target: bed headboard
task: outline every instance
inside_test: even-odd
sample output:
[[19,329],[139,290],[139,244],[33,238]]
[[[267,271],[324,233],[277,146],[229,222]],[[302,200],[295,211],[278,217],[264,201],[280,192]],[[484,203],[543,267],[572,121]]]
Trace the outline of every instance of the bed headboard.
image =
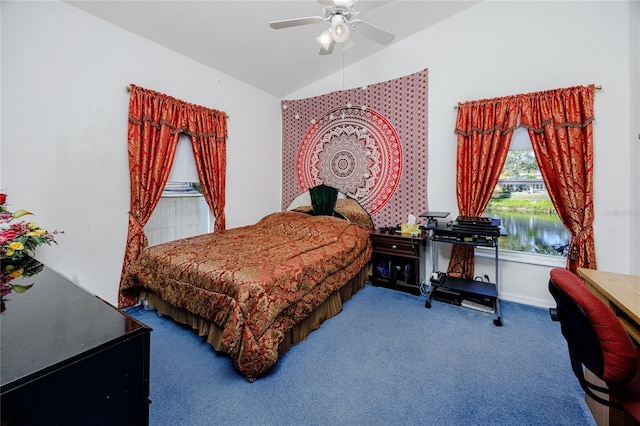
[[[374,230],[374,224],[371,216],[358,201],[335,189],[326,185],[319,185],[298,195],[289,206],[286,210],[289,210],[306,213],[314,213],[314,209],[317,214],[334,215],[350,221],[370,230]],[[329,210],[319,212],[314,207],[311,194],[315,190],[318,192],[325,192],[336,195],[335,200],[331,194],[329,204],[334,206]]]

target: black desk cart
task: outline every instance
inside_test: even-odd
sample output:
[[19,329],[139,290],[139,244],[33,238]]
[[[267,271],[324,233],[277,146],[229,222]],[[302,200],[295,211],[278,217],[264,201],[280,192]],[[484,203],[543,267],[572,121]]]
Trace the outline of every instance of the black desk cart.
[[[430,278],[431,286],[428,292],[425,304],[425,308],[431,308],[432,299],[446,302],[494,314],[494,325],[502,327],[500,303],[498,295],[499,284],[498,251],[498,238],[502,235],[507,235],[501,226],[488,227],[484,226],[461,226],[457,222],[439,223],[437,218],[446,218],[449,213],[443,212],[426,212],[420,216],[428,218],[423,228],[428,231],[431,244],[432,274]],[[446,275],[438,270],[437,243],[468,245],[476,247],[490,247],[495,249],[495,283],[470,279],[464,279]]]

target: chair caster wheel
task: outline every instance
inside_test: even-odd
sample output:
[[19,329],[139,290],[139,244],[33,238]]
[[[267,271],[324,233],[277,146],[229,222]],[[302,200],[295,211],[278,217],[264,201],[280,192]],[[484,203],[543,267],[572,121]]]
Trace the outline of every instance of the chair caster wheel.
[[493,322],[495,326],[501,326],[503,325],[501,319],[502,318],[496,318],[498,319],[494,319]]
[[431,308],[431,301],[427,300],[425,303],[425,308]]

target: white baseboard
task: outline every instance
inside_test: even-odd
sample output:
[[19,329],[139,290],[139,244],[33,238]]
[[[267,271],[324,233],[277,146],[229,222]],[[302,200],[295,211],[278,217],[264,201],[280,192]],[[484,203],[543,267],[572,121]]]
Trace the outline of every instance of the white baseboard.
[[525,297],[520,295],[508,294],[501,294],[500,297],[501,300],[528,305],[541,308],[546,308],[555,307],[555,302],[551,298],[550,300],[544,299]]

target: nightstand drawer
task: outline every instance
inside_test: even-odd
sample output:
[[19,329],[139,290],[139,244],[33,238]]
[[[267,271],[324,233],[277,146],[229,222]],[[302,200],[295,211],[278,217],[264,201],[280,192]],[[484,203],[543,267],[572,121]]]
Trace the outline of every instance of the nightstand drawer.
[[374,243],[375,251],[392,254],[396,254],[406,256],[417,256],[419,252],[419,240],[414,241],[412,246],[411,240],[386,238],[380,239],[374,237]]
[[378,233],[372,233],[373,245],[373,250],[376,252],[384,253],[392,255],[396,255],[412,257],[418,257],[420,252],[420,245],[422,240],[420,237],[416,238],[412,238],[409,236],[382,234]]

